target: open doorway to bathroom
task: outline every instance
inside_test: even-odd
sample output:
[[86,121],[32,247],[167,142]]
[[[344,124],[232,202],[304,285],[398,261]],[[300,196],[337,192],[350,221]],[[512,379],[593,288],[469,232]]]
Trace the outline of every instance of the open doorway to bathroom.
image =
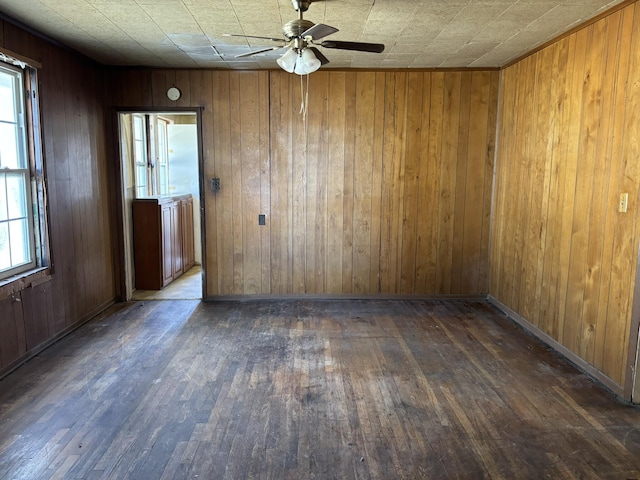
[[119,146],[121,168],[124,245],[124,269],[126,300],[173,299],[202,299],[204,282],[201,214],[200,171],[197,113],[192,111],[151,112],[145,111],[118,112]]

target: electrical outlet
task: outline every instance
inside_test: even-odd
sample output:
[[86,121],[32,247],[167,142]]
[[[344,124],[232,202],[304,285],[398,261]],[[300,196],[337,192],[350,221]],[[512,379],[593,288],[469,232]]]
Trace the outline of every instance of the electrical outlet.
[[619,199],[619,204],[618,211],[622,213],[626,213],[628,209],[628,193],[621,193]]
[[258,223],[261,227],[262,226],[266,225],[266,219],[264,214],[259,214]]

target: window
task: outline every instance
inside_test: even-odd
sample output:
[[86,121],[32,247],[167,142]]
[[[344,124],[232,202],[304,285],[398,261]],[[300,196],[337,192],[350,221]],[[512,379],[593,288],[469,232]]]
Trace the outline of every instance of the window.
[[147,172],[148,160],[146,126],[145,117],[141,115],[133,115],[133,155],[135,170],[135,176],[136,198],[143,198],[148,196],[147,178]]
[[10,58],[0,52],[0,71],[0,281],[45,265],[47,261],[46,244],[43,237],[47,227],[44,221],[44,186],[39,140],[37,113],[35,70],[23,62],[13,61],[15,65],[7,63]]
[[169,172],[168,151],[167,128],[168,122],[163,119],[158,119],[157,124],[157,135],[158,139],[157,154],[157,175],[158,193],[161,195],[169,195]]
[[167,126],[171,121],[163,119],[154,114],[131,114],[131,156],[133,160],[134,181],[136,198],[144,198],[149,196],[164,195],[169,194],[169,171]]

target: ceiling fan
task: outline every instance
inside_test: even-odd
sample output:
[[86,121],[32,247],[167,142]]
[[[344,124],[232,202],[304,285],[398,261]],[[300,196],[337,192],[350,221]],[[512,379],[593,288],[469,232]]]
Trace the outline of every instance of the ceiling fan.
[[291,0],[294,8],[299,14],[299,18],[286,23],[283,28],[284,39],[249,35],[231,34],[224,34],[224,36],[230,36],[268,40],[281,43],[282,45],[264,48],[236,56],[237,59],[283,48],[289,49],[277,60],[278,65],[287,72],[302,75],[311,73],[330,62],[315,45],[325,48],[378,53],[384,52],[384,44],[343,41],[336,41],[326,40],[317,42],[339,30],[326,24],[316,24],[303,18],[303,14],[308,9],[313,0]]

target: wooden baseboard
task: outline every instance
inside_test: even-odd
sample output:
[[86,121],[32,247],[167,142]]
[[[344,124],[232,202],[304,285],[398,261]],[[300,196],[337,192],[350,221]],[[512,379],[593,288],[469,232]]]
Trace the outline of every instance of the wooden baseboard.
[[526,331],[538,339],[563,356],[572,363],[580,370],[612,392],[626,402],[628,400],[624,398],[624,388],[612,379],[592,365],[543,331],[531,323],[514,311],[490,295],[487,295],[487,301],[503,312],[509,319],[513,321]]
[[33,348],[0,370],[0,380],[39,354],[46,349],[66,336],[104,311],[115,303],[115,297],[114,297],[96,307],[76,322],[66,328],[47,340]]
[[225,301],[247,302],[256,301],[328,301],[347,300],[351,301],[370,300],[393,300],[397,301],[408,300],[421,300],[426,301],[441,300],[486,301],[486,295],[432,295],[410,294],[286,294],[264,295],[248,295],[219,295],[209,296],[203,300],[208,302]]

